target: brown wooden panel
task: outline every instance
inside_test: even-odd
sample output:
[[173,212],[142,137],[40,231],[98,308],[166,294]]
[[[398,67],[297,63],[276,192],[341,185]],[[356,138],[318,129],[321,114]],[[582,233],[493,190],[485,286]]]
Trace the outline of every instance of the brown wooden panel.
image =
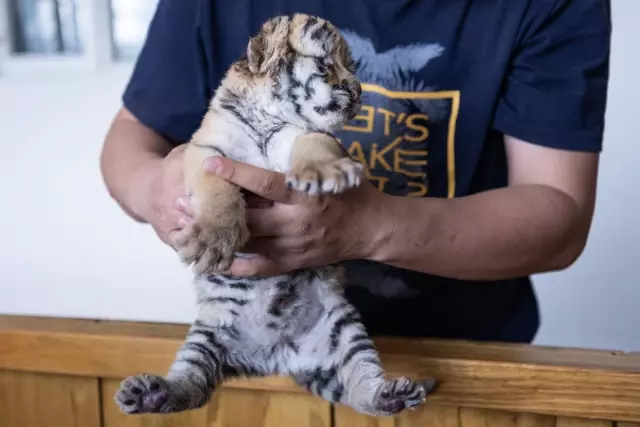
[[517,414],[503,411],[479,409],[473,408],[460,408],[460,427],[518,427],[518,423]]
[[[537,346],[506,343],[493,343],[446,340],[419,339],[377,338],[375,344],[384,354],[416,355],[422,357],[517,363],[552,366],[562,366],[611,370],[621,370],[640,373],[640,353],[630,353],[618,351]],[[142,340],[156,339],[175,342],[183,339],[189,326],[185,324],[165,323],[133,322],[82,319],[56,318],[29,316],[0,315],[0,336],[18,331],[25,333],[34,333],[43,332],[55,334],[63,333],[69,335],[93,336],[97,338],[111,337],[115,342],[127,338]]]
[[459,427],[459,413],[458,408],[452,407],[432,406],[424,406],[419,409],[404,412],[401,414],[391,417],[374,417],[361,414],[346,406],[342,405],[335,405],[334,427],[415,427],[419,426],[440,427]]
[[547,415],[535,414],[524,413],[520,413],[518,416],[518,427],[554,427],[556,424],[556,417]]
[[615,423],[614,421],[604,420],[599,420],[587,419],[576,417],[558,417],[556,423],[556,427],[613,427]]
[[[526,345],[474,343],[444,341],[378,339],[377,344],[382,351],[382,360],[390,375],[405,375],[413,378],[435,376],[441,385],[427,400],[430,406],[440,406],[503,410],[518,413],[528,413],[634,422],[640,421],[640,355],[588,350],[567,350]],[[144,324],[127,322],[32,318],[17,316],[0,316],[0,369],[118,378],[144,371],[157,374],[165,374],[186,332],[187,325]],[[287,378],[271,377],[265,379],[239,380],[227,383],[223,389],[246,389],[298,393],[302,399],[310,396]]]
[[98,379],[57,375],[4,371],[0,371],[0,426],[5,427],[100,427],[100,404]]
[[331,427],[331,406],[327,402],[313,396],[295,393],[281,392],[270,392],[249,390],[227,389],[215,395],[210,406],[211,427]]
[[516,413],[499,410],[469,408],[460,408],[460,427],[555,427],[556,423],[556,417],[547,415],[532,414],[526,413]]
[[314,397],[296,393],[228,389],[216,392],[207,407],[182,413],[157,415],[147,414],[126,415],[122,413],[113,400],[113,396],[119,386],[120,380],[109,379],[103,381],[102,394],[104,417],[104,427],[290,427],[331,427],[331,409],[328,403]]
[[335,427],[420,427],[424,426],[449,427],[556,427],[556,417],[545,415],[514,413],[506,411],[486,409],[446,407],[431,405],[426,405],[415,410],[392,417],[384,417],[378,418],[362,415],[344,406],[337,406],[335,416]]

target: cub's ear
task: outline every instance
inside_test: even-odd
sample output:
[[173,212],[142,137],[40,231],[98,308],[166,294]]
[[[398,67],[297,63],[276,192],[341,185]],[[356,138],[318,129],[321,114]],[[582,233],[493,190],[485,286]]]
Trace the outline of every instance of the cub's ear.
[[248,66],[251,72],[256,74],[260,72],[261,65],[263,61],[264,47],[264,39],[260,36],[250,38],[247,49]]
[[261,34],[250,39],[247,48],[247,54],[248,66],[251,72],[255,74],[268,75],[272,75],[276,73],[279,59],[284,50],[280,47],[279,39],[272,35],[267,35]]

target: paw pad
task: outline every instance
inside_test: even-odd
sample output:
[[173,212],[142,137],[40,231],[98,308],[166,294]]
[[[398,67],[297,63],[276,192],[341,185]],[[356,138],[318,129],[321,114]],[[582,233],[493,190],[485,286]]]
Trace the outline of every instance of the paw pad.
[[400,378],[394,380],[386,381],[383,385],[379,392],[374,405],[376,411],[382,415],[390,415],[398,413],[406,409],[411,409],[425,401],[427,392],[422,385],[406,378]]
[[122,382],[120,387],[113,398],[123,412],[131,414],[140,413],[156,413],[168,411],[169,393],[166,383],[162,378],[145,374],[143,375],[129,377]]

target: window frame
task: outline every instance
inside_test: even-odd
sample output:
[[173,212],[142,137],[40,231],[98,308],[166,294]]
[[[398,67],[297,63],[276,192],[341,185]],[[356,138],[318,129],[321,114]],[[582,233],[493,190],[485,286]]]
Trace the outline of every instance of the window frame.
[[57,73],[66,74],[77,72],[91,72],[102,71],[114,68],[132,68],[132,63],[125,61],[116,61],[114,53],[114,41],[112,37],[112,13],[110,0],[77,0],[77,17],[84,48],[82,54],[67,55],[31,53],[11,53],[11,36],[8,12],[8,0],[0,0],[0,78],[10,75],[23,76],[28,75],[49,75]]

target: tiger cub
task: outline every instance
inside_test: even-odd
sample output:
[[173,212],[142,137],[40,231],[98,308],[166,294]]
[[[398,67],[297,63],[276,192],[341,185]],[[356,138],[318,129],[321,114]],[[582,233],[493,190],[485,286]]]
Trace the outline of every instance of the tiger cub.
[[362,413],[377,416],[391,415],[422,403],[435,381],[431,379],[416,381],[403,377],[387,379],[372,341],[368,335],[356,310],[342,294],[343,277],[339,266],[302,270],[271,278],[241,278],[220,274],[227,269],[248,238],[243,195],[238,187],[202,170],[202,163],[208,156],[219,155],[284,173],[288,184],[294,190],[311,195],[339,193],[359,185],[364,177],[363,167],[349,157],[332,134],[359,112],[361,90],[346,41],[330,22],[313,16],[298,14],[277,17],[264,23],[259,33],[249,40],[246,56],[232,64],[216,92],[200,127],[194,134],[185,152],[185,185],[195,207],[194,225],[186,228],[179,240],[179,252],[184,262],[195,267],[198,314],[166,377],[143,374],[125,379],[114,397],[123,412],[130,413],[171,413],[198,408],[206,404],[214,391],[224,380],[242,376],[286,375],[310,392],[331,402],[348,405]]

